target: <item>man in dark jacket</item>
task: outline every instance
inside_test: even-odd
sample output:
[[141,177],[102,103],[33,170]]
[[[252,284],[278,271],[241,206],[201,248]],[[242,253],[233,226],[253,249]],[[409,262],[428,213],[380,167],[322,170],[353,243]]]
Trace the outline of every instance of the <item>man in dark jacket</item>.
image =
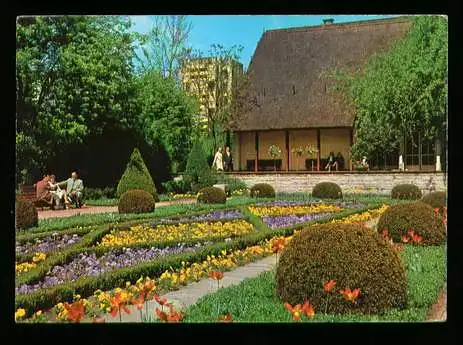
[[233,161],[231,152],[229,147],[226,147],[225,153],[223,157],[224,165],[224,170],[227,171],[233,171]]

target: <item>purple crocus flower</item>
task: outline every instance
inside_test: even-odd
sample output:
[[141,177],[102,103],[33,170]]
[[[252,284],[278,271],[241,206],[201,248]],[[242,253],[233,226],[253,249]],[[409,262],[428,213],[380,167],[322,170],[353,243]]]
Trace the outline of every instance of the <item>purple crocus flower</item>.
[[271,217],[272,216],[265,216],[261,219],[271,228],[279,228],[289,226],[296,224],[310,221],[324,217],[329,215],[333,213],[315,213],[317,214],[297,215],[291,215]]
[[81,236],[74,234],[71,235],[67,234],[61,236],[57,233],[53,233],[52,235],[46,237],[38,238],[28,242],[23,243],[16,241],[16,254],[20,255],[39,252],[47,253],[64,249],[64,248],[77,242],[81,239]]

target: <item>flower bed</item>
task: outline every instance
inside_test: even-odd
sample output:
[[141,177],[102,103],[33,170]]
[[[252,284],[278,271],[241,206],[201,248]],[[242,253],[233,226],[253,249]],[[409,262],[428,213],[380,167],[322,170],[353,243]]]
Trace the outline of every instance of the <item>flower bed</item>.
[[290,215],[273,217],[267,216],[262,217],[262,221],[267,224],[270,228],[279,228],[289,226],[296,224],[310,221],[331,215],[331,213],[312,213],[314,214],[298,215]]
[[216,211],[205,214],[199,215],[193,215],[185,217],[178,218],[178,217],[167,218],[156,220],[151,222],[151,226],[156,226],[160,224],[176,223],[193,222],[210,221],[227,220],[243,218],[243,214],[237,210],[226,210],[224,211]]
[[340,220],[341,219],[337,219],[330,221],[333,223],[363,223],[370,220],[378,217],[386,211],[389,207],[389,205],[383,204],[380,208],[365,212],[358,214],[356,214],[349,216],[344,219]]
[[186,252],[192,252],[201,247],[210,243],[199,243],[192,247],[185,247],[182,243],[175,247],[159,249],[160,248],[122,248],[122,251],[118,250],[114,250],[106,253],[99,257],[94,253],[89,254],[85,253],[81,253],[73,260],[67,264],[54,266],[41,282],[29,285],[25,283],[15,290],[17,294],[32,292],[42,288],[46,288],[73,281],[86,276],[96,276],[115,269],[125,268],[130,267],[142,262],[153,260],[160,257]]
[[61,236],[56,232],[51,235],[46,237],[39,238],[35,238],[34,240],[26,242],[16,242],[16,255],[23,255],[32,253],[37,252],[48,253],[54,251],[61,250],[77,242],[81,239],[81,236],[74,234],[65,234]]
[[46,258],[46,254],[42,252],[37,252],[32,259],[32,262],[25,262],[18,264],[15,265],[16,274],[19,275],[25,272],[27,272],[31,269],[37,267],[38,263],[45,260]]
[[322,204],[318,204],[316,205],[311,205],[289,206],[259,206],[261,207],[249,206],[248,208],[253,215],[262,216],[283,216],[288,215],[307,214],[318,213],[335,212],[339,212],[343,210],[342,208],[334,205]]
[[205,239],[203,238],[213,239],[238,236],[245,235],[253,230],[253,225],[243,220],[231,220],[233,221],[221,222],[222,221],[214,222],[184,223],[172,225],[159,225],[154,227],[138,226],[131,227],[130,230],[115,230],[103,237],[98,246],[112,246],[138,244],[149,242],[172,240],[175,241],[180,241],[194,239]]

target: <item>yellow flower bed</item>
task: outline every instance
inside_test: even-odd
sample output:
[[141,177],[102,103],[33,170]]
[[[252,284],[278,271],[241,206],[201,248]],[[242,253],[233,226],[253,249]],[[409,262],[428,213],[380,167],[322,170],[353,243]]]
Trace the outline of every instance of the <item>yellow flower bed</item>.
[[252,214],[259,216],[279,216],[299,214],[323,213],[326,212],[339,212],[343,210],[342,208],[337,206],[331,205],[322,204],[320,205],[311,205],[289,206],[279,206],[261,207],[249,206],[248,208]]
[[38,263],[45,260],[46,258],[46,254],[44,253],[35,253],[34,258],[33,256],[32,262],[24,262],[20,264],[16,264],[16,271],[17,275],[21,274],[21,273],[29,271],[31,269],[36,267]]
[[178,194],[170,193],[169,192],[168,197],[170,200],[174,200],[187,199],[196,198],[196,195],[194,194]]
[[238,190],[233,190],[231,194],[233,196],[238,196],[247,195],[251,192],[250,191],[249,189],[236,189]]
[[224,222],[206,222],[184,223],[169,225],[159,225],[155,227],[139,226],[134,226],[127,230],[115,230],[103,237],[101,241],[97,246],[110,246],[127,245],[144,243],[162,241],[179,241],[193,239],[216,238],[222,238],[234,236],[239,236],[247,234],[253,231],[253,225],[243,220],[233,220]]
[[331,221],[331,223],[363,223],[370,220],[378,217],[384,213],[389,207],[388,205],[383,204],[380,208],[372,210],[373,211],[367,211],[360,214],[355,214],[342,219],[336,219]]

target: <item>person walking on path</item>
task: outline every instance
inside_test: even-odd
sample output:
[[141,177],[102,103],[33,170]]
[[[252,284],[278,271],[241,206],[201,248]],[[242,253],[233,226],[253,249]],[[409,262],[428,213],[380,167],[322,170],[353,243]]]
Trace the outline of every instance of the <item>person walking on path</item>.
[[214,166],[217,171],[222,171],[224,170],[223,159],[222,151],[222,147],[219,147],[215,155],[214,160],[212,164],[212,168],[214,168]]
[[75,203],[77,208],[80,208],[82,205],[83,190],[84,188],[82,180],[78,178],[78,173],[73,171],[70,178],[64,181],[58,183],[58,187],[62,187],[66,186],[66,191],[65,198],[67,203]]
[[224,159],[223,157],[224,163],[224,170],[228,172],[233,171],[233,160],[231,152],[229,147],[227,145],[225,152]]

